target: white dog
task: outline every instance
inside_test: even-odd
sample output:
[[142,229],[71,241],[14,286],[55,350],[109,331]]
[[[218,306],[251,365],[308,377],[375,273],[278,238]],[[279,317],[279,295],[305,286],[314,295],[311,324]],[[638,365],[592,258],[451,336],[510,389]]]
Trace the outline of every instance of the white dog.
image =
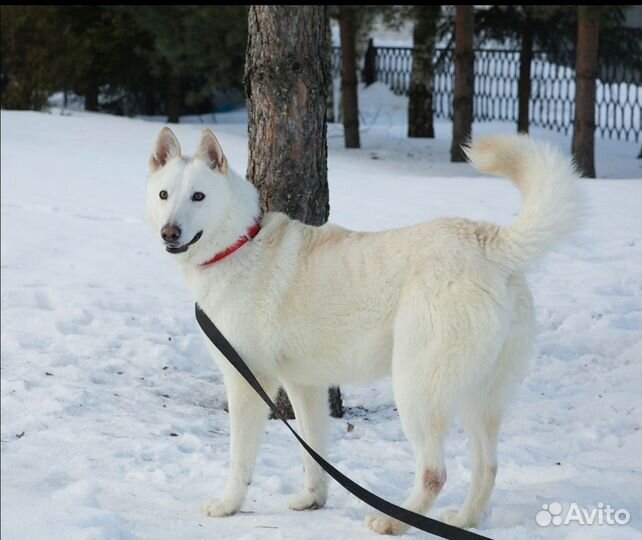
[[[328,385],[371,381],[391,373],[396,401],[403,429],[414,449],[416,462],[415,484],[403,507],[422,514],[430,508],[446,481],[443,443],[453,414],[460,412],[472,449],[472,475],[470,491],[460,511],[447,511],[442,520],[464,528],[478,524],[491,494],[497,470],[496,447],[502,414],[510,393],[524,373],[534,340],[533,303],[523,273],[556,242],[574,229],[580,210],[577,174],[570,160],[554,149],[523,136],[492,137],[478,141],[467,150],[471,163],[481,171],[506,176],[519,188],[524,198],[522,214],[509,226],[451,218],[378,233],[353,232],[330,224],[319,227],[308,226],[279,213],[260,214],[259,195],[253,184],[231,171],[215,135],[206,129],[194,158],[183,157],[176,136],[166,127],[160,133],[151,157],[147,191],[147,218],[161,236],[167,251],[179,262],[194,298],[238,351],[270,395],[282,384],[290,397],[302,436],[323,456],[326,446]],[[204,505],[206,515],[219,518],[239,511],[249,486],[267,412],[266,405],[208,341],[211,352],[224,376],[228,397],[231,430],[228,481],[221,497]],[[290,501],[290,509],[301,510],[322,507],[327,497],[326,477],[318,465],[304,452],[304,489]],[[367,515],[366,525],[379,533],[400,534],[408,526],[384,515]]]

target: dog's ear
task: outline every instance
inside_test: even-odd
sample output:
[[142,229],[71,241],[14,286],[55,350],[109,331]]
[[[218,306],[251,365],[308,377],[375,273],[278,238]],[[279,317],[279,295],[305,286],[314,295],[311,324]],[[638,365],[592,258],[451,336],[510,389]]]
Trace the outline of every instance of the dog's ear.
[[204,160],[209,167],[213,170],[218,168],[223,175],[227,174],[227,161],[220,145],[214,133],[209,129],[203,129],[202,136],[196,155],[196,157]]
[[180,145],[175,135],[168,127],[164,127],[160,132],[155,145],[153,152],[150,158],[149,165],[152,172],[161,168],[171,159],[181,155]]

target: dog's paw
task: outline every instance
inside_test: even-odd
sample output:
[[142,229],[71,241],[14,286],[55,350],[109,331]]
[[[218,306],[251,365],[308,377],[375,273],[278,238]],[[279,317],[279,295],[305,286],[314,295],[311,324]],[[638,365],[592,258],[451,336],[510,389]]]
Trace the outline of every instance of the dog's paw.
[[441,521],[454,526],[462,528],[466,528],[475,527],[477,524],[477,520],[473,519],[471,516],[464,514],[460,511],[454,510],[446,510],[440,517]]
[[404,533],[408,528],[409,526],[397,520],[382,514],[373,513],[371,514],[367,514],[365,518],[365,523],[368,528],[380,534],[393,535],[399,535]]
[[239,510],[239,505],[231,501],[224,499],[214,499],[208,502],[201,508],[204,514],[209,517],[222,517],[231,515],[235,513]]
[[306,489],[292,497],[289,502],[289,508],[297,511],[318,509],[324,507],[326,500],[326,495],[312,490]]

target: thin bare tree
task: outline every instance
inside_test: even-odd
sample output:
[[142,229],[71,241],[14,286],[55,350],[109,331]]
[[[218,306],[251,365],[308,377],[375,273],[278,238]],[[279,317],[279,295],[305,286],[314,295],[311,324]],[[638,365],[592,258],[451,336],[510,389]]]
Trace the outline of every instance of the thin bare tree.
[[339,9],[338,21],[339,19],[342,62],[341,76],[342,102],[342,115],[344,128],[346,148],[360,148],[358,98],[357,83],[356,40],[358,25],[356,10],[356,6],[342,5]]
[[408,137],[423,137],[434,138],[433,105],[433,92],[434,70],[433,61],[437,30],[437,25],[441,10],[441,5],[414,5],[412,11],[415,24],[413,34],[413,56],[408,108]]
[[575,113],[572,147],[572,153],[575,161],[582,174],[586,177],[592,178],[596,176],[594,155],[595,137],[595,117],[596,83],[598,68],[599,22],[600,7],[591,5],[579,5],[578,10],[578,20],[577,35]]
[[462,147],[470,138],[472,134],[474,86],[474,52],[473,48],[474,28],[474,7],[457,5],[455,16],[455,79],[453,103],[453,133],[451,149],[451,162],[462,162],[466,160]]

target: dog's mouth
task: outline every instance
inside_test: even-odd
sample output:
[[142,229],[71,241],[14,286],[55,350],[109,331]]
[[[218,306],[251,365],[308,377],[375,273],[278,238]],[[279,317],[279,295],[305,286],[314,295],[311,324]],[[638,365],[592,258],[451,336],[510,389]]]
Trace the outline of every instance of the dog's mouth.
[[166,244],[166,251],[172,254],[176,254],[186,252],[190,246],[196,243],[201,237],[203,231],[199,231],[193,238],[191,241],[185,244],[178,246],[174,244]]

